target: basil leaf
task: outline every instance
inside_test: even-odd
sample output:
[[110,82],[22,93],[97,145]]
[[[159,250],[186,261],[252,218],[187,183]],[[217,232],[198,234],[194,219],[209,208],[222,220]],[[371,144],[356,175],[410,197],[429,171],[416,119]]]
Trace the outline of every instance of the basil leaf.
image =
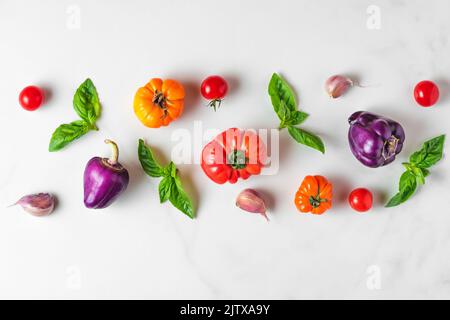
[[404,173],[403,173],[400,179],[399,184],[399,190],[402,194],[407,195],[408,195],[412,194],[415,190],[417,186],[416,178],[414,174],[412,172],[408,171]]
[[299,125],[302,123],[307,119],[309,115],[307,113],[300,111],[294,111],[286,121],[286,125],[292,125],[290,126]]
[[279,118],[281,121],[285,121],[290,118],[291,114],[290,110],[289,109],[286,105],[286,103],[282,100],[281,99],[279,107],[279,111],[277,114]]
[[317,150],[323,153],[325,153],[325,147],[320,137],[299,128],[294,127],[289,125],[288,130],[289,133],[297,142]]
[[173,178],[174,183],[172,183],[170,193],[169,200],[174,206],[185,214],[192,219],[194,218],[194,212],[191,200],[187,195],[182,187],[181,182],[178,176],[175,178]]
[[426,151],[425,149],[421,149],[421,150],[414,152],[410,157],[410,163],[414,164],[418,164],[418,163],[422,162],[422,161],[426,156]]
[[282,119],[279,112],[281,105],[281,101],[284,101],[286,107],[291,111],[296,111],[297,107],[297,103],[295,97],[295,95],[293,91],[283,78],[281,78],[278,74],[274,73],[269,83],[268,92],[271,98],[272,104],[276,113],[277,113],[280,119]]
[[192,219],[194,218],[194,212],[191,200],[190,199],[182,187],[180,179],[178,175],[178,171],[175,165],[172,161],[165,167],[161,167],[155,160],[150,147],[146,146],[143,140],[139,139],[138,155],[143,169],[150,177],[163,177],[158,187],[159,191],[160,202],[162,203],[168,200],[178,209],[184,213]]
[[406,162],[402,163],[402,164],[406,170],[408,170],[412,171],[414,166],[413,164],[412,166],[412,164],[408,162]]
[[413,172],[409,171],[405,171],[402,175],[400,179],[399,186],[399,192],[393,197],[389,201],[386,205],[386,207],[392,207],[397,206],[403,203],[409,199],[414,193],[417,187],[417,182],[416,177]]
[[273,107],[280,121],[279,130],[287,127],[290,134],[297,142],[315,149],[325,154],[325,147],[320,137],[301,129],[294,127],[304,122],[308,118],[309,114],[297,110],[297,103],[294,92],[284,79],[274,72],[269,84],[268,92],[271,98]]
[[402,196],[400,192],[399,192],[393,196],[385,206],[386,208],[393,207],[397,206],[404,202],[403,200],[402,202]]
[[307,113],[295,110],[293,111],[286,107],[284,100],[280,101],[280,106],[278,114],[277,114],[280,120],[280,129],[290,126],[298,125],[302,123],[306,120],[309,115]]
[[165,202],[169,199],[171,192],[172,185],[175,183],[173,178],[169,176],[168,176],[166,177],[165,177],[160,181],[159,188],[160,203],[164,203]]
[[139,160],[143,169],[149,176],[154,177],[160,177],[164,176],[163,168],[157,163],[150,148],[145,145],[144,141],[141,138],[139,141],[138,154]]
[[87,78],[78,88],[74,96],[73,103],[75,111],[82,119],[73,122],[69,124],[64,124],[58,127],[53,134],[49,146],[49,152],[58,151],[74,140],[85,134],[90,130],[98,130],[95,124],[95,122],[100,115],[101,109],[96,89],[91,80]]
[[415,176],[419,184],[421,185],[425,184],[425,177],[424,173],[422,169],[414,166],[413,168],[412,166],[412,172]]
[[445,139],[445,135],[441,135],[425,142],[420,150],[411,155],[410,160],[411,163],[420,168],[429,168],[436,164],[436,163],[442,159],[443,154],[443,150]]
[[422,185],[425,184],[425,176],[426,178],[429,174],[429,170],[422,168],[416,167],[414,164],[406,162],[401,164],[405,167],[405,168],[407,171],[411,171],[416,177],[418,181],[418,183]]
[[288,126],[288,122],[291,116],[291,112],[286,106],[285,102],[283,100],[281,101],[280,102],[279,110],[277,114],[277,115],[280,120],[280,123],[279,128],[282,129]]
[[57,151],[63,148],[71,142],[79,138],[85,134],[90,130],[88,124],[83,120],[78,120],[67,124],[62,124],[56,129],[52,135],[49,146],[49,151],[52,152]]
[[164,176],[170,176],[174,178],[176,177],[177,173],[177,169],[172,160],[164,169],[163,167],[163,172]]
[[386,207],[391,207],[399,205],[409,199],[414,193],[419,183],[421,185],[425,184],[425,179],[430,173],[428,169],[442,159],[445,139],[445,135],[441,135],[425,142],[420,150],[413,153],[410,157],[410,163],[403,163],[404,167],[408,170],[402,174],[399,184],[399,191],[386,205]]
[[99,101],[97,91],[92,81],[88,78],[79,86],[74,96],[73,101],[73,105],[76,112],[80,117],[87,122],[96,129],[95,124],[96,121],[100,115],[101,111],[101,107]]

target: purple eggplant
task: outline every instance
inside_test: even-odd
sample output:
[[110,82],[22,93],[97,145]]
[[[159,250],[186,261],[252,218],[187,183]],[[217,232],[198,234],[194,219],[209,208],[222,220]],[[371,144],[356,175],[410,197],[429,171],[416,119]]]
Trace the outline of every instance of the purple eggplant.
[[369,167],[374,168],[387,165],[395,160],[396,155],[401,152],[405,138],[405,134],[401,125],[397,122],[382,116],[367,112],[360,111],[352,114],[348,120],[350,125],[348,137],[351,150],[355,157],[363,164]]
[[84,173],[84,203],[87,208],[98,209],[106,208],[114,202],[127,188],[129,181],[129,176],[128,172],[118,161],[119,152],[117,144],[109,139],[104,142],[112,146],[113,155],[110,159],[97,157],[92,158],[87,164]]

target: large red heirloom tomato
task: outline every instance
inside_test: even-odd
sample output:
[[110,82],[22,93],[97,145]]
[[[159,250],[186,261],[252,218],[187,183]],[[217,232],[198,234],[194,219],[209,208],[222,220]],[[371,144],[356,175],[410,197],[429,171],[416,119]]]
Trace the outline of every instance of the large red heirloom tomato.
[[267,150],[265,145],[259,137],[254,131],[246,130],[242,130],[235,128],[230,128],[220,134],[205,146],[202,152],[201,166],[207,176],[213,181],[219,184],[223,184],[227,182],[236,183],[239,178],[246,179],[252,175],[259,175],[265,163],[267,155]]

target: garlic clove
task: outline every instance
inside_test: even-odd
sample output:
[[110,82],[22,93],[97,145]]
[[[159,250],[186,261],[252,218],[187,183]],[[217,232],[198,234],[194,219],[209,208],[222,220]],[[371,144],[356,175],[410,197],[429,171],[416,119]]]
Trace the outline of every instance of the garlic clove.
[[41,217],[46,216],[52,213],[54,209],[55,203],[55,197],[48,193],[40,193],[36,194],[27,195],[18,200],[15,204],[20,206],[27,212],[34,216]]
[[256,191],[252,189],[244,189],[237,197],[236,202],[236,206],[245,211],[252,213],[256,213],[261,215],[268,221],[270,221],[266,213],[266,205],[264,200],[260,194]]
[[325,89],[328,94],[331,98],[337,98],[343,95],[348,89],[354,85],[353,81],[350,78],[339,75],[334,75],[327,79],[325,83]]

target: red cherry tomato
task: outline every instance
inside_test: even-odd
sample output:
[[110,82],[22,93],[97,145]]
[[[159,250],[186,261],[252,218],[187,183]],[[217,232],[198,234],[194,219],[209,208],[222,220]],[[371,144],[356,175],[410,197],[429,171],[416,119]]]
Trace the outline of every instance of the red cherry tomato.
[[437,85],[431,81],[426,80],[420,82],[415,86],[414,93],[414,97],[417,103],[422,106],[425,107],[430,107],[432,106],[438,101],[439,97],[439,89]]
[[26,110],[31,111],[33,111],[39,108],[42,104],[44,100],[44,91],[38,87],[36,86],[26,86],[20,93],[19,98],[19,102],[22,107]]
[[201,86],[201,93],[204,98],[210,100],[208,106],[212,106],[215,110],[221,104],[221,100],[226,96],[228,89],[228,85],[226,80],[219,76],[216,75],[207,77],[202,83]]
[[373,202],[373,198],[372,194],[368,189],[362,188],[357,188],[350,193],[348,200],[351,207],[355,210],[359,212],[365,212],[371,209],[372,207]]

